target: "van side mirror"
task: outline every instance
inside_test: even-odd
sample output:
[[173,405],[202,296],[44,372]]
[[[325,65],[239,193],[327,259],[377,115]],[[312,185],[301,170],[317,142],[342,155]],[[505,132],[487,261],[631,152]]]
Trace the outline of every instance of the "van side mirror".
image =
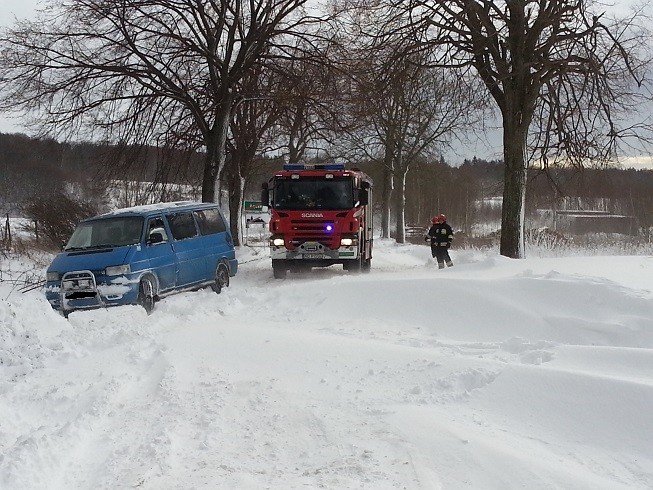
[[365,206],[369,204],[369,195],[367,189],[361,189],[359,192],[359,203],[361,206]]
[[147,241],[147,244],[150,245],[154,244],[161,243],[164,241],[163,236],[161,233],[157,232],[152,232],[154,233],[151,233]]
[[262,184],[261,196],[261,200],[262,206],[264,206],[268,207],[269,205],[269,187],[267,181]]

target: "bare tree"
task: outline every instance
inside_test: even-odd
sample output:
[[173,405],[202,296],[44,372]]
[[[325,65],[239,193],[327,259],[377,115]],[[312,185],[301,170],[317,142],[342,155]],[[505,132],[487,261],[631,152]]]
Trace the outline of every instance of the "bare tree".
[[639,60],[650,45],[650,37],[640,12],[626,21],[613,20],[595,4],[588,0],[443,0],[406,0],[393,3],[388,11],[392,19],[388,23],[390,34],[396,35],[397,16],[411,19],[400,28],[411,31],[413,50],[435,49],[439,56],[435,65],[456,68],[473,67],[498,108],[503,126],[504,183],[500,253],[508,257],[521,258],[524,252],[524,209],[527,167],[537,158],[546,166],[553,157],[579,162],[612,160],[617,150],[620,139],[642,130],[650,131],[651,125],[628,125],[623,131],[618,124],[624,110],[636,108],[638,99],[646,99],[644,64]]
[[335,156],[329,153],[337,147],[340,139],[349,129],[350,123],[348,105],[351,95],[347,87],[343,90],[342,82],[348,79],[347,73],[350,68],[345,52],[336,34],[337,29],[330,25],[320,42],[309,45],[300,42],[288,53],[288,57],[280,62],[273,68],[283,80],[284,88],[278,93],[277,101],[282,110],[277,127],[277,136],[280,146],[280,152],[288,162],[300,162],[320,156],[320,152],[327,158]]
[[478,103],[477,97],[466,82],[442,69],[429,67],[426,61],[427,53],[404,53],[398,43],[386,50],[376,50],[374,58],[366,58],[356,71],[359,96],[359,117],[367,122],[367,130],[361,132],[361,146],[368,148],[373,159],[378,153],[384,167],[384,178],[382,190],[382,236],[389,237],[391,209],[395,211],[396,242],[405,243],[405,215],[407,174],[414,163],[424,157],[437,158],[439,152],[469,126],[476,114],[474,110]]
[[3,95],[1,107],[39,115],[50,130],[79,134],[82,129],[88,131],[87,135],[132,142],[135,137],[153,144],[172,135],[185,135],[191,148],[196,141],[201,142],[205,157],[202,182],[202,201],[215,201],[217,179],[225,164],[225,147],[233,105],[237,99],[237,84],[249,70],[274,49],[284,51],[289,36],[307,36],[311,24],[321,20],[307,15],[303,7],[307,0],[232,0],[228,1],[210,0],[69,0],[65,2],[51,2],[51,9],[37,21],[21,23],[1,36],[0,85]]
[[227,145],[228,163],[222,177],[227,183],[229,199],[230,223],[235,245],[241,245],[242,232],[241,225],[245,185],[256,169],[257,156],[269,149],[265,145],[269,137],[270,130],[278,121],[282,113],[278,100],[283,89],[282,84],[283,79],[266,67],[250,70],[242,80],[239,86],[239,92],[242,98],[235,108],[231,122],[231,130]]
[[238,100],[234,107],[230,135],[227,141],[227,160],[221,180],[227,182],[231,225],[235,241],[240,244],[242,209],[245,189],[251,178],[259,169],[263,155],[279,155],[292,162],[300,162],[307,152],[325,144],[336,131],[338,112],[333,109],[337,92],[333,88],[333,64],[328,58],[328,49],[333,43],[323,34],[320,40],[313,37],[309,40],[297,39],[282,50],[274,50],[264,61],[248,71],[237,86]]

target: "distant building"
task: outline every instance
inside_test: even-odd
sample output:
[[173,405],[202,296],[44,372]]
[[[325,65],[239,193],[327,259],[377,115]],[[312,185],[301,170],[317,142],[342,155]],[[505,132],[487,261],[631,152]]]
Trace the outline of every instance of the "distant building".
[[637,219],[633,216],[612,214],[604,211],[561,210],[554,211],[554,212],[554,229],[561,232],[577,235],[591,233],[613,233],[629,235],[637,235],[638,231]]

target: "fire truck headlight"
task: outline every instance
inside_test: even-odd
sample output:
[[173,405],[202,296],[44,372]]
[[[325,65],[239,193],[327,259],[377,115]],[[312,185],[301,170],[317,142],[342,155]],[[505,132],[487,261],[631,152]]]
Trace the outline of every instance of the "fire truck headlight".
[[354,242],[355,241],[351,238],[342,238],[341,241],[341,246],[352,246]]
[[278,246],[276,247],[284,246],[285,243],[283,238],[275,238],[271,240],[273,246]]

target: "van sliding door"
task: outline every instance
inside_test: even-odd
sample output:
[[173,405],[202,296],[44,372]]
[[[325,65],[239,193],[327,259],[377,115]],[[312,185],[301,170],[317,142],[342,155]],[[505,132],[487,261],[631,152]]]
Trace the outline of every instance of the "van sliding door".
[[182,287],[204,282],[206,282],[204,251],[198,238],[199,234],[193,216],[191,212],[181,212],[166,215],[174,240],[174,249],[176,253],[178,265],[177,276],[177,286]]
[[194,212],[195,218],[200,230],[202,246],[205,251],[205,262],[206,272],[209,277],[213,277],[217,268],[218,263],[223,259],[232,257],[233,244],[230,234],[227,233],[225,223],[220,212],[217,208],[200,210]]

